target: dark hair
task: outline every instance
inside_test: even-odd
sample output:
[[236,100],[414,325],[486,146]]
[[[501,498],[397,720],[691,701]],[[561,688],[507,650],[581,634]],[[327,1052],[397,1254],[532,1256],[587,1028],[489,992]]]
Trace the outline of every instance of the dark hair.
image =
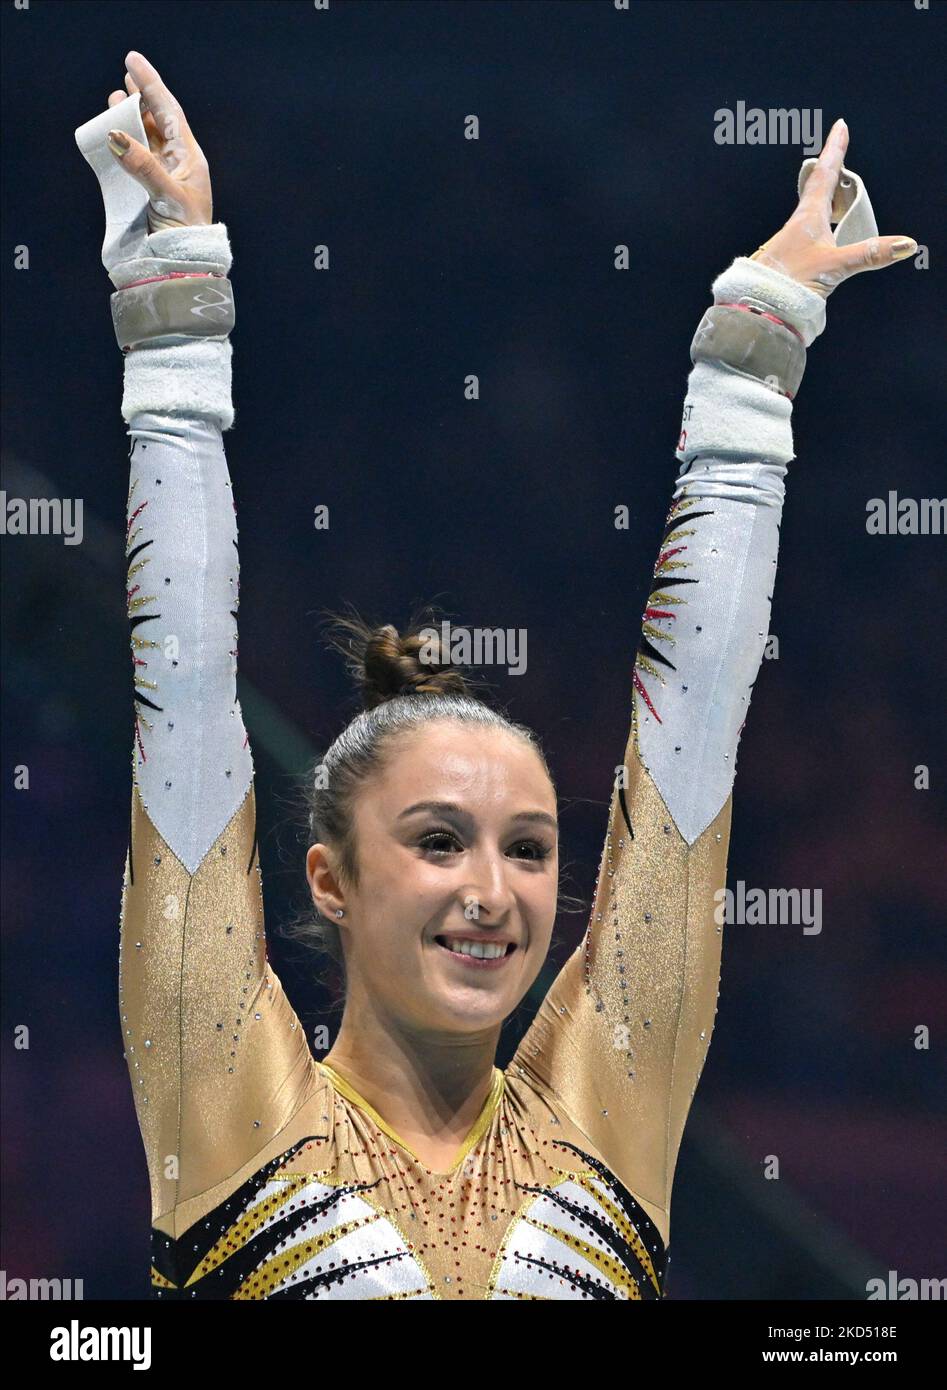
[[[344,654],[364,705],[309,772],[305,792],[309,843],[326,843],[339,853],[340,877],[349,883],[358,884],[358,866],[353,823],[354,797],[367,778],[381,769],[397,738],[434,721],[452,721],[501,730],[520,738],[536,752],[555,790],[555,784],[539,740],[529,728],[513,721],[481,699],[443,645],[435,624],[414,619],[402,634],[392,624],[373,626],[353,612],[352,616],[329,614],[334,630],[327,643]],[[325,951],[345,977],[339,927],[310,904],[308,910],[283,932]]]

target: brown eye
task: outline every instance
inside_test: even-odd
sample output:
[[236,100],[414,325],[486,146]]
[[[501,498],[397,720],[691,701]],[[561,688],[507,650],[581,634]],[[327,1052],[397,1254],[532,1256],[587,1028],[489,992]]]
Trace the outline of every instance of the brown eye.
[[442,856],[452,853],[451,845],[462,847],[456,836],[451,831],[445,830],[431,831],[420,839],[419,843],[427,852]]
[[548,846],[534,841],[520,841],[511,848],[515,851],[525,850],[526,854],[517,853],[515,857],[532,859],[538,861],[548,858],[551,851]]

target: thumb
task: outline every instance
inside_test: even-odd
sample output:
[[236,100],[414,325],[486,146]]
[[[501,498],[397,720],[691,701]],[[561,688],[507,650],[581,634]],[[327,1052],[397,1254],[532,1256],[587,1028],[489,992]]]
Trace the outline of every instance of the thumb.
[[877,236],[839,248],[835,268],[847,277],[864,271],[879,269],[912,255],[918,250],[918,243],[910,237],[900,236]]
[[123,131],[115,129],[108,132],[106,144],[129,174],[146,189],[152,202],[163,211],[179,206],[174,180],[147,147]]

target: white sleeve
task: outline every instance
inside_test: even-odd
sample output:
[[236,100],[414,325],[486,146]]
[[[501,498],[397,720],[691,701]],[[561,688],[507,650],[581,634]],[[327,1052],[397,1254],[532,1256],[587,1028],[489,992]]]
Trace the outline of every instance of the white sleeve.
[[[683,838],[692,845],[720,811],[732,790],[739,741],[768,636],[787,466],[794,456],[791,423],[792,403],[761,381],[722,363],[697,362],[690,373],[678,449],[679,473],[647,600],[634,676],[634,705],[638,750]],[[825,303],[820,295],[773,270],[741,257],[713,283],[715,302],[751,302],[766,307],[800,333],[807,345],[825,328]]]
[[[252,759],[236,693],[239,563],[235,509],[222,432],[233,420],[230,387],[231,344],[227,340],[165,338],[126,353],[123,409],[131,442],[127,526],[127,588],[136,706],[133,770],[142,801],[154,826],[192,874],[247,794],[253,776]],[[174,228],[146,236],[134,259],[112,265],[112,279],[119,286],[174,267],[200,266],[227,272],[232,259],[225,225]]]

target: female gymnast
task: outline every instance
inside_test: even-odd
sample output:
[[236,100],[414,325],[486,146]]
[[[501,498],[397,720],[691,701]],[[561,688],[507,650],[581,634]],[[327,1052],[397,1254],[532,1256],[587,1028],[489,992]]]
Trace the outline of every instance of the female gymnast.
[[106,221],[116,334],[125,353],[123,413],[131,443],[126,556],[135,700],[131,824],[122,903],[120,1005],[123,1039],[150,1173],[154,1293],[171,1299],[657,1299],[665,1296],[671,1188],[682,1132],[714,1028],[722,941],[718,891],[724,888],[736,751],[766,640],[787,466],[793,457],[790,415],[810,344],[824,329],[827,297],[843,279],[912,254],[911,239],[874,235],[842,246],[831,232],[858,179],[843,167],[849,132],[836,121],[788,222],[751,257],[739,257],[713,283],[714,300],[694,338],[675,482],[633,661],[630,734],[612,786],[607,831],[588,931],[553,983],[505,1072],[494,1065],[502,1024],[528,993],[546,958],[558,902],[557,791],[535,736],[474,696],[445,652],[426,648],[422,633],[350,622],[348,636],[366,707],[343,729],[313,774],[307,877],[323,941],[343,957],[347,1000],[336,1040],[317,1061],[266,954],[251,755],[236,693],[238,536],[222,433],[231,426],[231,254],[225,224],[214,222],[208,165],[179,104],[146,58],[129,52],[124,90],[109,95],[97,168],[108,202],[134,192],[148,221],[136,246],[120,213]]

